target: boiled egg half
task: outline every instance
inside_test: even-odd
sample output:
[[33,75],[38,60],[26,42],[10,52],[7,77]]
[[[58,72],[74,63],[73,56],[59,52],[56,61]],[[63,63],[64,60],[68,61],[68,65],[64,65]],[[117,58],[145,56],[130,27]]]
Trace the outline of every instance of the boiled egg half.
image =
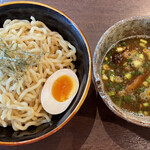
[[77,75],[70,69],[60,69],[51,75],[47,80],[43,87],[41,94],[41,103],[45,111],[46,111],[51,114],[59,114],[65,111],[72,101],[76,94],[78,90],[79,86],[79,81]]

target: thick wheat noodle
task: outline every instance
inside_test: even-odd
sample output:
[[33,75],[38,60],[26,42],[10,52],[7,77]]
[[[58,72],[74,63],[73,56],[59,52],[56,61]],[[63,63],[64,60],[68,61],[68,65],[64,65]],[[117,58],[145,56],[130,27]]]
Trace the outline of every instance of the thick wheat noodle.
[[[23,77],[18,81],[14,81],[14,77],[8,75],[4,75],[0,72],[0,116],[0,126],[6,127],[11,126],[15,131],[20,130],[25,130],[31,125],[37,126],[47,122],[51,122],[51,114],[49,114],[43,110],[40,99],[40,94],[43,86],[47,78],[51,75],[56,71],[63,68],[68,68],[76,71],[75,67],[73,63],[76,59],[76,54],[75,56],[76,51],[75,47],[68,42],[64,40],[62,36],[58,33],[50,30],[44,23],[40,21],[36,21],[34,17],[31,17],[31,23],[27,20],[16,20],[18,19],[13,20],[7,19],[4,23],[2,28],[0,28],[0,38],[7,47],[11,47],[12,51],[17,46],[20,51],[25,51],[30,53],[36,56],[41,56],[41,58],[36,60],[37,65],[33,66],[27,66]],[[25,56],[29,58],[31,56]]]

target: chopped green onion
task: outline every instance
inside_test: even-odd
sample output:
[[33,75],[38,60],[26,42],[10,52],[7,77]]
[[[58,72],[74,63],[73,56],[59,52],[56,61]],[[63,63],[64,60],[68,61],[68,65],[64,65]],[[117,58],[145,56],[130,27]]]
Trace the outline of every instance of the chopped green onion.
[[138,43],[138,41],[134,41],[134,44],[137,45]]
[[150,62],[146,62],[144,65],[145,69],[146,68],[150,67]]
[[135,93],[137,94],[145,91],[145,87],[140,87],[142,88],[135,89]]
[[113,49],[116,49],[118,47],[114,46]]
[[145,87],[140,87],[142,88],[139,88],[141,92],[144,92],[145,91]]
[[146,87],[148,87],[148,82],[146,81],[145,80],[142,84]]
[[130,79],[131,79],[132,75],[131,73],[126,73],[125,76],[125,78]]
[[147,103],[148,102],[144,103],[143,104],[144,107],[148,107],[150,105]]
[[115,75],[111,75],[110,77],[110,81],[114,82],[115,77],[113,76]]
[[108,73],[109,78],[110,76],[114,75],[114,71],[113,70],[109,70]]
[[144,48],[146,47],[144,43],[140,43],[139,45]]
[[113,83],[109,81],[107,82],[106,83],[107,88],[108,87],[112,87],[113,85]]
[[129,64],[130,63],[132,62],[132,59],[130,58],[126,60]]
[[124,96],[124,100],[127,102],[130,102],[131,100],[131,96],[130,95],[125,97]]
[[123,101],[119,100],[117,102],[116,100],[116,104],[119,108],[120,107],[122,102]]
[[116,67],[117,69],[117,65],[113,63],[108,64],[110,65],[110,67],[115,69]]
[[148,112],[146,111],[144,111],[144,115],[147,116],[148,116]]
[[104,80],[108,80],[108,76],[107,78],[106,74],[102,74],[102,79]]
[[143,73],[140,71],[136,71],[136,75],[141,75]]
[[143,60],[144,59],[144,55],[142,54],[138,54],[139,58]]
[[147,82],[150,83],[150,79],[147,79]]
[[124,76],[126,72],[123,70],[122,73]]
[[126,46],[126,44],[123,40],[123,42],[121,42],[121,46]]
[[109,92],[108,93],[109,96],[114,96],[115,95],[115,91],[111,91]]
[[117,47],[116,52],[120,53],[121,52],[125,50],[127,48],[125,47]]
[[150,76],[149,76],[146,81],[149,83],[150,83]]
[[103,58],[107,61],[108,59],[108,57]]
[[127,62],[126,61],[123,65],[123,66],[127,66]]
[[108,65],[110,62],[108,61],[103,62]]
[[136,70],[130,73],[133,75],[136,75],[137,76],[142,74],[142,72],[138,70]]
[[147,44],[147,41],[143,39],[140,39],[140,42],[144,44]]
[[139,114],[143,114],[143,112],[142,111],[138,111]]
[[105,74],[105,70],[102,70],[102,74]]
[[135,53],[135,56],[139,56],[139,54],[137,53]]
[[122,90],[122,88],[123,88],[121,84],[116,84],[115,87],[116,90]]
[[144,67],[148,68],[150,66],[148,65],[150,64],[146,63],[145,62]]
[[130,73],[133,75],[135,75],[135,71],[134,71]]
[[126,111],[126,109],[122,108],[121,108],[125,113]]

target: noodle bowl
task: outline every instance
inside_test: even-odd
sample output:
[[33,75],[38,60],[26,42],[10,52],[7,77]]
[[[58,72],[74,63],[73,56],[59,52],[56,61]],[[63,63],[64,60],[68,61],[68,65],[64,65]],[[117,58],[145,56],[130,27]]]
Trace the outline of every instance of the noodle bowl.
[[[31,22],[24,20],[11,20],[7,19],[4,23],[3,28],[0,28],[0,35],[2,43],[9,51],[11,58],[15,62],[12,64],[14,71],[8,71],[8,69],[5,73],[3,66],[1,66],[0,79],[0,125],[4,127],[11,126],[15,131],[20,130],[26,130],[30,126],[34,125],[37,126],[44,123],[51,121],[51,115],[45,112],[42,107],[40,100],[40,96],[41,90],[47,78],[51,75],[56,71],[60,69],[67,68],[71,69],[76,72],[75,67],[73,63],[76,59],[76,48],[67,41],[65,41],[61,35],[48,29],[44,23],[40,21],[36,21],[34,17],[31,17]],[[28,60],[27,64],[24,68],[15,66],[13,64],[16,63],[15,58],[19,59]],[[1,51],[1,56],[6,53]],[[18,56],[15,55],[17,52]],[[5,61],[3,65],[5,66]],[[33,60],[33,62],[30,61]]]

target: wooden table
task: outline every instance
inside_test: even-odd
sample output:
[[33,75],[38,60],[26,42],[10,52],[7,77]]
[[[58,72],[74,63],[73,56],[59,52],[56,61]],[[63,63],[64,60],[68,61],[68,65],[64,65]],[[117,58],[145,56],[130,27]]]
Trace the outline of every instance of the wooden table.
[[[109,110],[105,105],[98,94],[97,95],[92,84],[88,95],[84,103],[79,111],[73,119],[59,131],[53,135],[45,139],[35,143],[28,145],[21,146],[15,147],[4,147],[0,146],[0,150],[52,150],[112,150],[119,150],[123,149],[132,150],[141,150],[150,149],[150,129],[134,125],[123,120],[118,117]],[[150,15],[150,1],[148,0],[96,0],[35,0],[35,1],[44,3],[52,6],[58,9],[63,12],[71,18],[79,27],[83,32],[87,39],[93,56],[93,54],[96,44],[103,33],[112,25],[118,21],[125,18],[133,16]],[[8,2],[13,0],[0,0],[0,3]]]

